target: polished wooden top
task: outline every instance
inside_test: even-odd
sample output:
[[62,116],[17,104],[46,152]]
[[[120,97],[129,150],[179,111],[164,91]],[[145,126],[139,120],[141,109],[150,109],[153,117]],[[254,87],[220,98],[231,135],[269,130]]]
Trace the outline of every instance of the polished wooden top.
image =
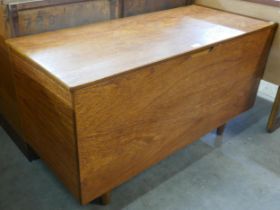
[[170,58],[183,54],[229,39],[266,27],[271,26],[273,23],[263,21],[224,12],[199,6],[195,5],[132,17],[80,27],[13,39],[7,41],[11,48],[31,61],[42,67],[45,72],[58,80],[68,88],[76,88],[90,84],[99,80]]

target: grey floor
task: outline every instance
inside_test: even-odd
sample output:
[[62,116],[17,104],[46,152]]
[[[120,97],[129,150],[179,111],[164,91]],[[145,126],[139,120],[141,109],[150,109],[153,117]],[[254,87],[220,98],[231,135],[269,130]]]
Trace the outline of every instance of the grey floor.
[[86,206],[81,207],[56,178],[40,160],[30,163],[26,160],[2,129],[0,127],[0,210],[95,210],[175,210],[280,210],[280,130],[268,135],[265,130],[266,122],[272,103],[258,97],[255,108],[230,122],[223,138],[217,138],[215,134],[211,133],[205,136],[200,140],[156,165],[113,191],[112,196],[112,203],[108,206],[104,207],[95,202]]

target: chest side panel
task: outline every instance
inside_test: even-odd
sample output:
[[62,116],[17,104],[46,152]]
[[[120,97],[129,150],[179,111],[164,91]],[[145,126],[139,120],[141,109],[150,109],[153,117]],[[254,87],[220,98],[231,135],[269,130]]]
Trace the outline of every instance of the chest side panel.
[[267,40],[271,33],[270,28],[229,41],[221,43],[212,48],[191,54],[187,54],[142,68],[137,70],[102,81],[92,86],[75,91],[74,96],[76,114],[79,158],[80,163],[82,202],[85,203],[115,187],[179,149],[189,144],[234,117],[250,108],[254,102],[259,82],[263,72],[259,64],[263,62],[263,53],[266,46]]
[[72,103],[71,96],[69,92],[52,78],[45,74],[37,67],[21,58],[13,53],[12,60],[14,66],[16,89],[19,105],[21,124],[24,136],[26,140],[32,147],[40,157],[55,173],[71,192],[79,199],[80,197],[76,149]]
[[6,7],[2,4],[0,4],[0,76],[0,114],[3,115],[14,128],[17,131],[19,131],[19,121],[17,113],[17,109],[15,101],[15,92],[13,80],[13,77],[10,71],[9,72],[10,66],[8,53],[8,49],[5,43],[5,39],[10,36],[9,35],[9,30],[7,27],[7,19],[8,21]]
[[3,115],[10,125],[12,125],[14,129],[18,132],[20,132],[20,125],[18,115],[18,108],[15,100],[16,96],[14,84],[13,75],[11,71],[9,70],[11,69],[10,62],[8,54],[8,48],[5,44],[5,42],[4,38],[0,36],[0,114]]

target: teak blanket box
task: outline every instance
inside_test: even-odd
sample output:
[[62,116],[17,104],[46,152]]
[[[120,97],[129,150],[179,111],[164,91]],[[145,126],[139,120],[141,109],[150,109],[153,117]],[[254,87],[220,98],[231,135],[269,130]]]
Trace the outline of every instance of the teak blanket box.
[[15,73],[16,92],[19,99],[19,109],[25,138],[42,159],[81,203],[85,204],[111,190],[179,149],[184,147],[243,112],[249,109],[254,103],[258,87],[264,68],[276,25],[272,23],[194,5],[184,7],[80,27],[13,39],[8,41]]
[[92,23],[124,17],[150,12],[182,6],[190,4],[193,0],[27,0],[0,0],[0,122],[2,125],[21,149],[24,154],[31,160],[36,158],[28,145],[24,143],[24,139],[19,117],[17,101],[14,84],[13,74],[8,57],[7,47],[3,42],[9,38],[45,32],[65,28]]

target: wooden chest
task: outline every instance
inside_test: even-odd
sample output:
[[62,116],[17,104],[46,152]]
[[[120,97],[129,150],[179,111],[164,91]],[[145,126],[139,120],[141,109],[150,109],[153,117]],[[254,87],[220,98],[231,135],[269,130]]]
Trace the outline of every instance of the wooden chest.
[[105,23],[9,40],[8,44],[11,50],[11,58],[15,68],[16,89],[19,100],[19,105],[24,134],[28,142],[80,202],[85,204],[119,185],[181,148],[197,140],[202,136],[253,106],[276,24],[197,6],[190,6],[154,13],[121,19]]
[[7,48],[3,41],[8,38],[40,33],[65,28],[119,18],[124,16],[170,8],[184,5],[191,2],[184,0],[163,0],[159,1],[151,0],[147,1],[133,0],[128,1],[118,0],[37,0],[23,1],[25,0],[0,0],[0,119],[2,114],[10,126],[11,127],[13,136],[18,134],[20,138],[13,138],[28,156],[29,152],[26,145],[22,143],[22,139],[20,121],[18,112],[16,95],[14,87],[13,74],[8,57]]

